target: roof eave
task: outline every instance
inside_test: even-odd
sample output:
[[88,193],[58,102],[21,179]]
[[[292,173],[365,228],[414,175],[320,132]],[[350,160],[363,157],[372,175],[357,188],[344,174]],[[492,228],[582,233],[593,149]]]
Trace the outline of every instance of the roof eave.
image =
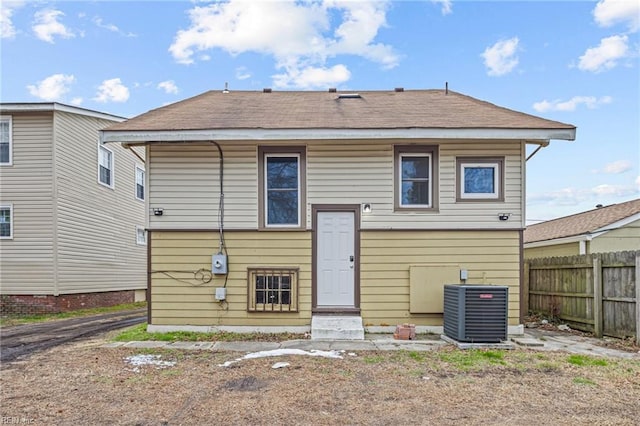
[[515,129],[493,128],[463,128],[449,129],[445,128],[375,129],[337,129],[316,128],[312,129],[222,129],[200,130],[172,130],[152,131],[136,130],[132,131],[104,130],[99,133],[102,144],[112,142],[134,144],[156,142],[191,142],[207,140],[307,140],[340,139],[387,139],[391,138],[412,139],[482,139],[523,140],[545,142],[553,139],[570,141],[575,140],[575,128],[559,129]]
[[68,105],[55,102],[41,103],[0,103],[0,113],[25,112],[48,112],[57,111],[70,113],[92,117],[118,122],[123,122],[127,120],[127,118],[103,112]]

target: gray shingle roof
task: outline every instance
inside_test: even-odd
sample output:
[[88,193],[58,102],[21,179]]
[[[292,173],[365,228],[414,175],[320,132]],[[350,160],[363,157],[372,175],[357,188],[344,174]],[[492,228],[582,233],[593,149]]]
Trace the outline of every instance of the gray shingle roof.
[[106,131],[158,131],[224,129],[408,129],[418,128],[439,129],[533,129],[558,130],[575,129],[575,126],[515,111],[451,91],[437,90],[407,90],[402,92],[390,91],[361,91],[358,98],[340,98],[340,93],[312,91],[275,91],[268,93],[253,91],[231,91],[227,93],[212,91],[144,113],[125,122],[113,125]]
[[626,202],[615,204],[576,214],[528,226],[524,232],[524,243],[529,243],[587,234],[632,216],[636,214],[640,213],[640,198]]

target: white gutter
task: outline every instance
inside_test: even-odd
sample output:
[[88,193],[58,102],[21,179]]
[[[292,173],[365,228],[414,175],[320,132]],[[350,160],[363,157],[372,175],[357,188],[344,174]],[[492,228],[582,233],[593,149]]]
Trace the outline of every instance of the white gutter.
[[42,112],[57,111],[70,113],[120,122],[127,121],[125,117],[118,116],[107,113],[77,107],[54,102],[52,103],[0,103],[0,112]]
[[575,129],[445,129],[433,128],[425,129],[421,128],[401,129],[336,129],[314,128],[312,129],[237,129],[191,130],[144,131],[128,131],[106,130],[100,132],[100,139],[101,143],[113,142],[130,144],[156,142],[200,142],[210,140],[328,140],[363,139],[473,139],[526,140],[531,143],[545,144],[551,139],[575,140]]

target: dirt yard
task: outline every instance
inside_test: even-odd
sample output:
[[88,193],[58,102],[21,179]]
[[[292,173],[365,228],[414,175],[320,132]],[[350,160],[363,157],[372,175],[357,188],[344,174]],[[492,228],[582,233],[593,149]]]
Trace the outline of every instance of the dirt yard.
[[[203,351],[197,352],[96,347],[103,341],[96,340],[54,348],[5,367],[0,371],[2,424],[75,424],[176,425],[184,424],[257,425],[293,424],[309,425],[494,424],[555,424],[639,425],[640,418],[640,360],[603,359],[557,353],[536,352],[519,349],[514,351],[459,351],[448,348],[429,352],[341,352],[342,359],[296,356],[242,360],[226,368],[219,365],[245,354]],[[154,355],[153,360],[174,365],[131,365],[126,358],[142,354]],[[273,369],[275,362],[290,362],[288,367]]]

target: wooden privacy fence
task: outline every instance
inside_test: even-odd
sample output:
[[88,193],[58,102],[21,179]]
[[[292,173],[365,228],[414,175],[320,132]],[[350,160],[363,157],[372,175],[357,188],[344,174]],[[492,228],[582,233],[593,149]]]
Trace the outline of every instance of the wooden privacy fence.
[[527,307],[529,311],[545,313],[560,318],[574,328],[592,332],[597,336],[633,337],[640,343],[640,251],[626,251],[575,256],[531,259],[525,260],[522,295],[525,299],[522,306]]

